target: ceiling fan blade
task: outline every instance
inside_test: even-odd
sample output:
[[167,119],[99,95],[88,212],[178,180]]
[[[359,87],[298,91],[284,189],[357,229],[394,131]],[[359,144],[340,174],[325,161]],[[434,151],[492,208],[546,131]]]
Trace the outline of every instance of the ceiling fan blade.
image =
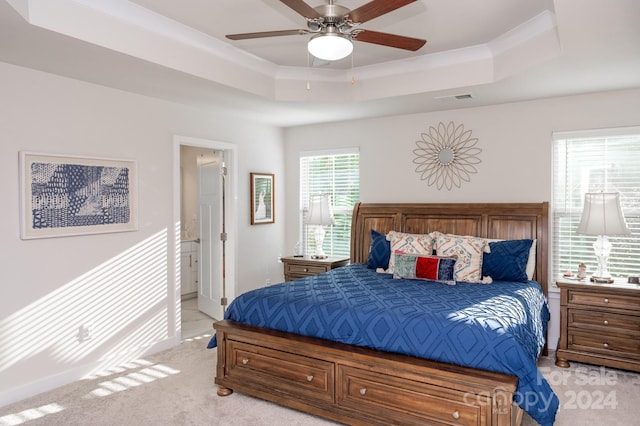
[[260,32],[246,33],[234,34],[226,35],[225,37],[232,40],[239,40],[259,38],[280,36],[297,35],[303,35],[308,33],[309,31],[302,29],[296,29],[294,30],[286,30],[270,31]]
[[349,18],[354,22],[361,23],[365,22],[395,10],[416,1],[417,0],[373,0],[360,7],[355,9],[348,13]]
[[426,40],[403,36],[367,30],[361,30],[363,31],[353,35],[354,39],[358,41],[370,43],[412,51],[416,51],[426,44]]
[[323,16],[317,11],[302,0],[281,0],[281,2],[285,4],[292,9],[304,17],[309,19],[320,18]]

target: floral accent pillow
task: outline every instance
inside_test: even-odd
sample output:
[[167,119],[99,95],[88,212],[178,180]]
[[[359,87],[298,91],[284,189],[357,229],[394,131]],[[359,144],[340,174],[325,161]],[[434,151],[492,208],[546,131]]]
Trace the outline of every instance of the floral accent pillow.
[[[392,254],[398,251],[409,254],[420,254],[433,255],[435,236],[440,233],[420,234],[413,234],[391,231],[387,234],[387,238],[390,242],[390,249]],[[394,272],[395,264],[395,256],[391,255],[387,272],[392,273]]]
[[454,274],[455,281],[471,282],[478,283],[482,282],[482,267],[483,255],[485,252],[489,253],[489,246],[487,240],[483,238],[470,236],[462,236],[451,234],[439,234],[435,241],[435,248],[437,256],[457,257],[457,261],[455,265]]
[[450,285],[456,285],[453,278],[456,259],[452,257],[442,257],[431,255],[426,255],[408,254],[396,251],[393,256],[395,259],[395,268],[393,278],[418,279],[435,281],[444,283]]

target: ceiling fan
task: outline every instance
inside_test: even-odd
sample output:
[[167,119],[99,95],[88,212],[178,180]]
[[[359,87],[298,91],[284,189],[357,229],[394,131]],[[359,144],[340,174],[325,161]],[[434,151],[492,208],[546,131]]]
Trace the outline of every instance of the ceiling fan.
[[350,55],[353,49],[352,40],[413,51],[416,51],[426,44],[426,40],[364,29],[359,27],[363,23],[416,1],[417,0],[373,0],[353,10],[334,4],[334,0],[328,0],[328,4],[312,7],[302,0],[280,0],[286,5],[305,18],[307,22],[307,29],[279,30],[225,35],[228,39],[235,40],[280,36],[313,34],[308,43],[309,53],[318,58],[330,61],[342,59]]

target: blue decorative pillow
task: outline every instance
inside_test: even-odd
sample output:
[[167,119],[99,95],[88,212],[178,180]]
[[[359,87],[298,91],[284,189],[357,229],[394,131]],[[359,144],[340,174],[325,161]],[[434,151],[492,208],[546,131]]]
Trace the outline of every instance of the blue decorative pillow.
[[387,270],[389,266],[389,262],[391,254],[390,243],[386,238],[386,235],[380,233],[372,229],[371,230],[371,242],[367,265],[370,268],[375,269],[380,268]]
[[508,240],[489,243],[490,253],[483,254],[482,275],[491,277],[493,281],[503,281],[522,282],[528,279],[526,271],[529,255],[533,240],[529,239],[521,240]]

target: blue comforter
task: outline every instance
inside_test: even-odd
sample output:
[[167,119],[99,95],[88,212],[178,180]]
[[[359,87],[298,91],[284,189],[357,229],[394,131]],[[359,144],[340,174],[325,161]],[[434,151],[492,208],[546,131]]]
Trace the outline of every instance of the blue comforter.
[[[553,425],[559,403],[557,397],[537,368],[536,360],[545,342],[546,326],[550,316],[546,301],[538,282],[497,282],[487,285],[458,282],[455,286],[429,281],[394,279],[391,275],[377,273],[359,262],[326,273],[251,291],[236,298],[226,311],[225,319],[262,327],[455,364],[514,375],[519,378],[515,402],[543,426]],[[216,346],[215,335],[208,344],[209,349]]]

